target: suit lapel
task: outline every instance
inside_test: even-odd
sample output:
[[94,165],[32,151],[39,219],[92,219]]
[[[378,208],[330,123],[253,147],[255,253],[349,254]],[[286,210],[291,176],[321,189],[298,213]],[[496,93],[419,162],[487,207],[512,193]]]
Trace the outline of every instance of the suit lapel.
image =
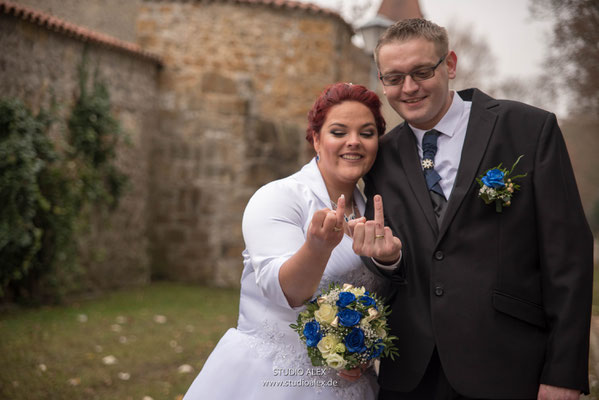
[[[440,228],[438,239],[439,242],[447,230],[476,177],[482,159],[486,150],[496,122],[497,114],[489,110],[499,105],[496,101],[478,90],[474,90],[472,94],[472,106],[459,166],[455,181]],[[467,100],[468,93],[461,97]]]
[[429,193],[421,166],[415,136],[408,124],[404,123],[400,129],[397,142],[397,154],[401,155],[400,160],[407,177],[410,186],[428,222],[435,234],[439,231]]

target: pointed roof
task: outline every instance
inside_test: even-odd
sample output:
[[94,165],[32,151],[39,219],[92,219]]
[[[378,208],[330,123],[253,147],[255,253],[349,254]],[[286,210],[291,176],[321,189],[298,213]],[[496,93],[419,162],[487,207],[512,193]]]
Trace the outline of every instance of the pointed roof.
[[402,19],[413,18],[421,18],[423,17],[418,0],[383,0],[378,11],[378,15],[383,16],[394,22]]

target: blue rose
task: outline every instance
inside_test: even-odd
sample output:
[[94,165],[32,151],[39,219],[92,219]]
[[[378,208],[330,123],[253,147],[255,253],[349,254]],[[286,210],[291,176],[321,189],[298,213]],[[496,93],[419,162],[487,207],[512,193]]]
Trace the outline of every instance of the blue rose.
[[354,302],[356,298],[354,294],[350,292],[341,292],[337,301],[336,304],[339,307],[346,307],[350,304]]
[[306,338],[306,343],[308,347],[315,347],[322,338],[322,335],[320,331],[320,326],[318,322],[313,320],[307,323],[304,327],[303,333]]
[[381,339],[378,339],[375,343],[370,349],[371,353],[368,359],[379,358],[381,355],[385,347]]
[[349,309],[343,309],[336,314],[339,318],[339,322],[342,326],[351,327],[359,323],[362,317],[361,313],[357,311]]
[[352,353],[362,353],[367,350],[364,344],[364,335],[363,331],[359,328],[353,328],[351,332],[347,335],[344,342],[347,350]]
[[375,306],[376,308],[376,303],[374,299],[372,297],[365,295],[361,296],[360,297],[358,300],[361,304],[367,307],[371,306]]
[[494,188],[500,188],[505,186],[504,180],[504,173],[500,170],[495,168],[487,172],[485,176],[482,179],[483,184],[489,187]]

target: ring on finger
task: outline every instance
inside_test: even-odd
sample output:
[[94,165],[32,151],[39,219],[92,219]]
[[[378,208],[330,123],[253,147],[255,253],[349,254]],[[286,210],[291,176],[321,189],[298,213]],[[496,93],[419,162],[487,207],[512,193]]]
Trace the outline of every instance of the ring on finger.
[[380,239],[386,237],[383,235],[375,235],[375,239]]
[[336,226],[334,226],[333,229],[333,231],[338,232],[342,230],[343,229]]

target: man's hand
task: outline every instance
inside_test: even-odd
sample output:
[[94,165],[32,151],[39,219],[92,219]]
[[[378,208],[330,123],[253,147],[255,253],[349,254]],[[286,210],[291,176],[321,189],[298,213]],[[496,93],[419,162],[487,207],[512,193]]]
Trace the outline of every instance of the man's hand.
[[383,264],[392,264],[397,261],[400,257],[402,245],[400,240],[396,237],[394,237],[390,228],[384,225],[384,216],[382,198],[380,195],[375,195],[373,199],[374,205],[374,221],[358,222],[353,228],[353,249],[355,253],[362,256],[371,257]]
[[578,400],[580,397],[580,391],[578,390],[571,389],[541,384],[539,390],[537,400]]

